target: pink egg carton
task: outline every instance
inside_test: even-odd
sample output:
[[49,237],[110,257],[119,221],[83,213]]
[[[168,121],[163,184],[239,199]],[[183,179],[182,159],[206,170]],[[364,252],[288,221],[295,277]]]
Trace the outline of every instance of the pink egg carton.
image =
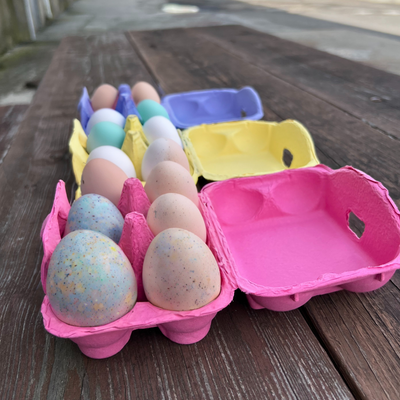
[[[348,166],[335,171],[323,165],[309,168],[288,170],[268,175],[233,179],[209,184],[199,194],[199,203],[207,228],[207,243],[216,258],[221,272],[222,286],[219,298],[198,310],[179,312],[164,310],[152,305],[146,300],[142,283],[142,269],[145,253],[153,237],[145,219],[150,203],[139,180],[131,178],[125,182],[119,208],[125,219],[123,233],[119,244],[131,262],[138,282],[138,301],[130,313],[107,325],[96,327],[77,327],[66,324],[55,317],[46,295],[41,306],[46,330],[59,337],[68,338],[77,343],[83,353],[92,358],[105,358],[117,353],[127,342],[133,330],[158,326],[163,334],[177,343],[186,344],[197,342],[207,334],[214,316],[232,301],[235,289],[239,288],[246,293],[251,307],[256,309],[265,308],[278,311],[286,311],[298,308],[314,296],[344,289],[355,292],[363,292],[377,289],[385,284],[400,266],[400,214],[385,188],[381,184],[362,172]],[[43,225],[41,232],[44,250],[41,273],[44,291],[46,287],[47,268],[52,254],[62,237],[70,207],[66,194],[64,184],[61,180],[57,186],[53,208]],[[351,211],[365,223],[365,230],[360,238],[350,229],[348,220]]]
[[[133,330],[158,327],[164,335],[176,343],[185,344],[195,343],[205,337],[217,312],[224,308],[232,301],[235,289],[223,262],[218,262],[221,273],[221,291],[219,297],[200,309],[189,311],[171,311],[159,308],[148,302],[145,296],[142,280],[142,269],[144,257],[148,247],[154,236],[148,227],[145,217],[150,206],[149,201],[141,183],[138,179],[133,178],[126,180],[119,204],[119,208],[125,219],[123,230],[119,245],[127,256],[134,270],[138,285],[138,301],[130,312],[118,320],[102,326],[92,327],[78,327],[69,325],[60,320],[53,312],[47,296],[45,296],[41,308],[45,329],[50,333],[58,337],[70,339],[76,343],[84,354],[92,358],[106,358],[118,353],[128,341]],[[63,181],[59,181],[57,185],[54,202],[51,212],[44,221],[41,232],[44,252],[41,268],[41,275],[42,287],[46,293],[46,281],[48,266],[53,252],[63,236],[64,231],[70,208]],[[214,232],[208,230],[207,244],[218,260],[218,251],[214,246]]]
[[[322,164],[311,168],[289,170],[269,175],[233,179],[210,184],[204,187],[200,196],[205,219],[209,222],[209,230],[217,232],[215,245],[237,287],[246,293],[250,306],[255,309],[266,308],[277,311],[288,311],[302,306],[313,296],[343,290],[355,292],[365,292],[377,289],[386,284],[400,266],[400,223],[399,212],[383,185],[360,171],[348,166],[334,171]],[[349,228],[349,216],[351,212],[366,225],[360,238]]]

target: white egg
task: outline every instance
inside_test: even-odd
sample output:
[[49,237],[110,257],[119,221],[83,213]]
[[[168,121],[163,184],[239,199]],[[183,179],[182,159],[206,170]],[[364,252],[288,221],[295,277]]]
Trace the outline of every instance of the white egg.
[[90,154],[88,159],[86,163],[94,159],[99,158],[107,160],[113,163],[117,166],[123,171],[124,171],[128,178],[136,178],[136,172],[133,164],[129,157],[121,150],[113,146],[101,146],[94,149]]
[[155,116],[146,121],[143,127],[144,132],[150,144],[157,139],[162,138],[170,139],[174,141],[178,144],[183,148],[182,142],[176,129],[172,122],[166,118],[162,116]]
[[89,134],[94,125],[100,122],[106,121],[115,123],[123,128],[124,128],[125,124],[125,119],[122,114],[112,109],[104,108],[100,109],[93,113],[93,114],[89,120],[86,129],[86,133]]

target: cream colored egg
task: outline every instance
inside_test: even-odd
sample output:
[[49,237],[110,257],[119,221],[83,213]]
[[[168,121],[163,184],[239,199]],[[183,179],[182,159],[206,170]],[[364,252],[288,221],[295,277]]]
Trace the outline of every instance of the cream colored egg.
[[149,210],[147,216],[147,222],[154,235],[156,235],[165,230],[171,228],[180,228],[192,232],[205,242],[206,240],[206,227],[202,216],[198,208],[185,196],[175,193],[169,193],[160,196],[154,201]]
[[198,207],[198,195],[196,186],[189,172],[185,168],[173,161],[163,161],[155,166],[150,173],[147,180],[144,188],[150,201],[153,202],[160,196],[167,193],[178,193],[190,199]]
[[114,108],[118,95],[118,90],[114,87],[108,84],[103,84],[98,87],[94,92],[91,99],[91,104],[94,111],[104,108]]
[[107,160],[99,158],[96,158],[87,163],[82,173],[81,188],[82,195],[93,193],[103,196],[110,200],[115,206],[118,206],[124,183],[128,176],[118,167],[113,163]]
[[179,164],[183,167],[190,172],[189,162],[185,153],[179,145],[174,141],[170,139],[163,138],[159,138],[150,144],[143,158],[142,163],[141,169],[143,180],[146,181],[152,169],[159,163],[165,161],[173,161]]
[[146,82],[140,81],[135,84],[132,88],[132,96],[135,103],[137,105],[143,100],[149,99],[159,103],[161,102],[158,94],[154,87],[150,84]]
[[196,309],[204,306],[219,296],[221,288],[221,278],[218,265],[213,255],[208,247],[199,237],[188,231],[175,228],[171,228],[162,232],[154,238],[147,251],[143,266],[143,284],[147,299],[154,305],[164,309],[179,311]]

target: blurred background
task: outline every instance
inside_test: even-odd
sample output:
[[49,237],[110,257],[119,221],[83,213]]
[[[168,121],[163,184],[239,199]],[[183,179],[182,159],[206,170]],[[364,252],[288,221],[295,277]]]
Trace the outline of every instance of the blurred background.
[[98,34],[110,31],[142,30],[215,25],[240,24],[264,32],[396,74],[400,74],[400,0],[316,0],[312,1],[278,0],[188,0],[180,1],[138,0],[0,0],[0,106],[18,104],[29,104],[43,76],[60,41],[64,36]]

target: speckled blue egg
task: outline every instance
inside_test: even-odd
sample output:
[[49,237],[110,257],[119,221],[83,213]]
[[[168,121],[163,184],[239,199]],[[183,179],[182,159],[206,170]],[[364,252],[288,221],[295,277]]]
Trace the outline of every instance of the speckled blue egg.
[[124,218],[116,206],[109,199],[97,194],[88,194],[81,197],[73,203],[69,213],[65,231],[65,235],[77,230],[90,230],[102,233],[117,243],[119,242],[122,232],[124,222]]
[[49,264],[46,286],[47,295],[54,313],[62,321],[73,326],[97,326],[107,324],[120,318],[132,310],[137,298],[137,285],[135,275],[128,259],[118,245],[106,236],[100,233],[86,230],[76,230],[63,238],[54,251]]

